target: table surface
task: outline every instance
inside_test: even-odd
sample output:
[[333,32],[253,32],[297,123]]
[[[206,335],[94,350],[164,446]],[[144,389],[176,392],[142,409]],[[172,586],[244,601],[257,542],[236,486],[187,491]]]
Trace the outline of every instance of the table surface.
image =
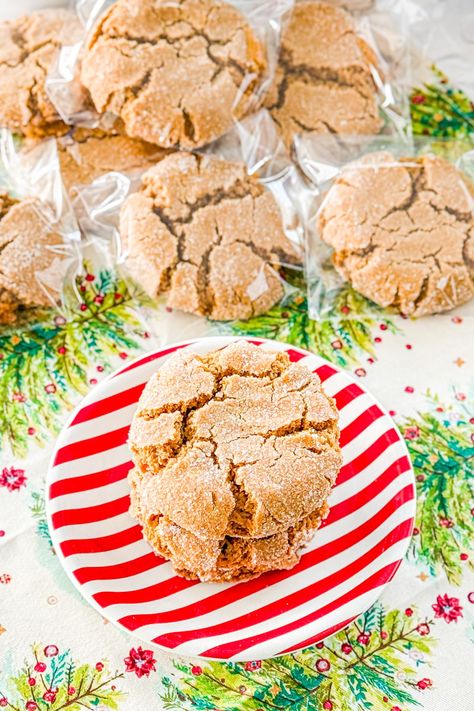
[[[167,340],[178,340],[209,331],[207,323],[168,314],[149,327],[138,301],[117,274],[105,270],[86,285],[92,313],[87,322],[79,310],[71,312],[67,320],[52,312],[39,321],[0,334],[0,706],[12,709],[119,709],[123,711],[150,711],[154,709],[253,709],[410,711],[416,707],[433,711],[469,711],[474,697],[474,677],[468,670],[474,644],[474,576],[471,562],[474,534],[474,501],[472,481],[474,454],[474,309],[472,303],[447,314],[411,321],[374,308],[346,288],[338,296],[330,319],[321,325],[307,319],[305,288],[297,288],[286,304],[246,324],[234,325],[232,332],[277,338],[320,352],[361,379],[394,417],[408,443],[417,479],[417,521],[411,548],[395,578],[372,609],[326,643],[283,658],[245,664],[209,663],[165,654],[116,629],[85,602],[69,581],[53,551],[45,516],[44,491],[47,466],[55,436],[73,406],[87,390],[118,365]],[[433,77],[431,86],[415,90],[413,108],[416,130],[457,137],[474,147],[474,110],[468,99]],[[92,303],[97,289],[110,296],[100,316]],[[117,292],[123,297],[119,307],[113,297]]]

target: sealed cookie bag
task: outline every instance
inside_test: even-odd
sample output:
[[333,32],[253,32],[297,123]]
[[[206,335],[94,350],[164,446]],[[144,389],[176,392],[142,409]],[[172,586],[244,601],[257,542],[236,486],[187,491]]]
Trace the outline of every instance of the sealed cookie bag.
[[311,316],[321,319],[330,311],[335,295],[344,282],[378,306],[394,309],[404,315],[416,317],[443,312],[470,301],[474,295],[474,162],[472,151],[459,155],[459,146],[441,141],[432,142],[421,140],[403,143],[381,138],[353,138],[341,144],[323,137],[297,142],[298,159],[303,170],[319,192],[318,203],[307,245],[306,264]]
[[409,110],[407,98],[409,85],[409,53],[407,49],[407,18],[405,7],[410,1],[380,0],[372,2],[342,2],[338,0],[298,0],[286,16],[282,28],[279,58],[274,80],[265,100],[265,104],[279,128],[286,147],[291,148],[295,134],[368,134],[386,133],[399,134],[409,129]]
[[54,141],[47,141],[27,151],[19,148],[10,132],[3,129],[0,133],[0,325],[13,324],[20,318],[29,319],[33,309],[61,307],[64,285],[70,272],[78,264],[79,234],[78,227],[62,185]]
[[287,288],[280,272],[282,266],[302,269],[305,215],[312,193],[287,155],[268,112],[262,111],[235,126],[234,130],[203,152],[173,152],[139,175],[110,173],[77,190],[76,204],[82,229],[117,249],[117,258],[131,279],[143,288],[152,299],[165,302],[167,308],[219,321],[245,319],[265,312],[283,297]]
[[[64,44],[48,81],[48,93],[62,118],[67,121],[96,123],[100,120],[102,126],[119,121],[128,136],[163,148],[196,149],[217,139],[231,128],[234,121],[241,119],[259,107],[273,75],[277,58],[280,18],[292,4],[292,0],[238,0],[231,2],[215,0],[76,0],[76,12],[83,25],[82,40]],[[88,104],[78,107],[74,99],[79,84],[87,91]]]

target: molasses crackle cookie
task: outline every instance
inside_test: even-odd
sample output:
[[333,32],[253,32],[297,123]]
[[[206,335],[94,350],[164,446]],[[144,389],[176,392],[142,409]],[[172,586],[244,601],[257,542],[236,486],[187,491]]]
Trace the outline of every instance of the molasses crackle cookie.
[[77,21],[73,13],[63,10],[49,9],[22,16],[15,20],[0,22],[0,125],[22,135],[35,139],[50,135],[64,134],[68,130],[47,95],[45,85],[46,79],[60,51],[60,37],[63,32],[67,37],[77,31]]
[[142,394],[129,432],[129,442],[135,465],[129,476],[131,491],[131,513],[142,525],[144,537],[157,553],[170,560],[178,574],[189,579],[220,582],[251,579],[268,570],[293,568],[299,560],[302,548],[310,539],[328,512],[327,500],[341,465],[337,409],[333,400],[326,396],[317,375],[298,363],[290,363],[287,353],[271,351],[242,341],[204,355],[179,353],[172,356],[149,381]]
[[393,306],[404,314],[418,316],[446,311],[471,299],[474,294],[474,184],[444,158],[432,156],[397,158],[391,153],[383,151],[370,154],[346,166],[327,193],[318,216],[319,236],[334,249],[333,262],[337,270],[356,290],[383,307]]
[[345,10],[323,2],[296,2],[286,27],[282,33],[280,57],[272,88],[266,99],[266,105],[280,129],[285,145],[291,146],[294,135],[303,133],[376,134],[382,127],[377,104],[376,87],[372,72],[377,63],[375,54],[366,42],[356,32],[352,18]]
[[127,134],[165,147],[195,148],[210,142],[225,133],[232,125],[234,118],[240,118],[248,112],[254,92],[258,86],[266,69],[265,51],[244,16],[233,5],[213,0],[118,0],[101,16],[87,43],[82,60],[81,78],[98,112],[110,111],[123,120]]
[[120,216],[120,234],[129,274],[154,298],[167,291],[167,306],[218,320],[245,319],[265,312],[283,296],[282,281],[273,267],[283,264],[299,264],[299,256],[291,241],[285,236],[280,209],[272,194],[254,175],[250,176],[244,164],[191,153],[178,152],[169,155],[143,175],[141,189],[129,196],[123,205]]
[[51,306],[51,298],[48,294],[59,295],[64,273],[64,259],[60,252],[63,241],[62,237],[48,227],[42,215],[40,202],[33,198],[26,198],[20,201],[0,192],[0,325],[15,322],[19,308],[39,306]]

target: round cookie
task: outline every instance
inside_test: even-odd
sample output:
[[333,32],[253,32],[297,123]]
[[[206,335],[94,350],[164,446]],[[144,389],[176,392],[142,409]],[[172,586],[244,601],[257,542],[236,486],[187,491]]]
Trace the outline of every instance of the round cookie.
[[118,0],[102,16],[89,39],[82,62],[81,78],[99,112],[111,111],[122,119],[128,135],[166,147],[195,148],[208,143],[226,132],[232,125],[234,117],[242,117],[249,109],[250,99],[266,67],[264,51],[243,15],[231,5],[217,0],[178,0],[172,3],[161,0]]
[[63,259],[56,248],[64,243],[62,238],[53,232],[49,232],[40,214],[38,202],[33,199],[15,200],[6,195],[0,194],[0,323],[10,323],[15,320],[16,312],[20,306],[51,306],[51,301],[41,284],[55,292],[59,292],[64,273]]
[[159,161],[167,154],[166,150],[149,143],[128,137],[122,130],[107,131],[97,128],[93,129],[77,127],[64,136],[58,139],[58,153],[63,181],[68,190],[77,185],[82,185],[90,183],[101,175],[111,171],[127,172],[147,168]]
[[245,342],[236,342],[221,350],[202,356],[189,353],[179,353],[172,356],[149,381],[142,394],[129,432],[129,442],[136,468],[132,483],[135,499],[134,512],[143,522],[156,515],[205,541],[223,542],[227,536],[246,539],[264,538],[282,533],[322,509],[334,484],[341,464],[337,410],[333,401],[325,395],[318,376],[300,364],[290,362],[287,353],[269,351]]
[[271,193],[253,176],[248,175],[245,165],[192,154],[179,152],[168,156],[144,174],[141,190],[129,196],[122,207],[120,219],[120,232],[130,273],[152,297],[169,290],[166,304],[170,307],[205,316],[215,320],[246,319],[253,315],[263,313],[282,297],[283,289],[279,276],[270,265],[299,262],[295,249],[284,233],[280,211]]
[[248,580],[271,570],[292,569],[299,561],[302,549],[312,538],[315,532],[329,512],[327,504],[286,530],[268,537],[255,539],[227,536],[221,541],[213,539],[203,540],[159,514],[148,516],[142,516],[139,493],[140,474],[133,470],[128,474],[131,490],[131,513],[142,524],[144,537],[156,553],[171,561],[177,574],[187,579],[198,579],[204,582],[234,582]]
[[474,185],[451,164],[443,158],[431,156],[397,159],[389,152],[378,152],[348,166],[326,195],[318,220],[320,237],[334,248],[333,262],[336,268],[356,290],[383,307],[393,306],[404,314],[418,316],[445,311],[469,300],[474,294],[474,220],[473,207]]
[[56,59],[60,48],[59,35],[65,26],[76,27],[74,15],[65,10],[49,9],[22,16],[15,20],[0,22],[0,125],[31,138],[40,138],[48,135],[65,133],[67,129],[48,97],[45,88],[46,78]]
[[345,10],[320,2],[301,2],[294,6],[288,24],[282,33],[280,57],[273,85],[266,99],[266,104],[279,128],[285,144],[290,148],[294,134],[309,133],[322,133],[371,134],[378,133],[382,125],[378,112],[375,87],[370,68],[376,61],[372,51],[362,38],[356,34],[352,19]]

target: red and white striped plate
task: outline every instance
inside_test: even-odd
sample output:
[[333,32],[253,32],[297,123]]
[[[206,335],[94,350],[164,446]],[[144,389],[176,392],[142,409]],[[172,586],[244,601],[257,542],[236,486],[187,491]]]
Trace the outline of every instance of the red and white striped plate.
[[132,464],[126,442],[130,423],[143,387],[153,372],[177,349],[204,353],[240,339],[229,337],[199,339],[175,345],[147,355],[120,370],[96,387],[82,402],[59,437],[49,473],[48,492],[48,519],[55,548],[67,574],[86,599],[112,622],[133,633],[142,640],[179,653],[217,659],[247,660],[269,657],[303,648],[339,630],[372,604],[395,573],[407,549],[412,530],[415,508],[414,476],[404,442],[388,414],[359,383],[318,356],[278,342],[250,339],[253,343],[288,352],[292,361],[300,361],[318,373],[328,394],[335,397],[340,414],[341,436],[344,464],[330,500],[331,513],[294,569],[268,573],[252,581],[234,584],[212,584],[187,581],[175,575],[170,564],[154,554],[142,537],[139,525],[128,515],[129,497],[126,475]]

